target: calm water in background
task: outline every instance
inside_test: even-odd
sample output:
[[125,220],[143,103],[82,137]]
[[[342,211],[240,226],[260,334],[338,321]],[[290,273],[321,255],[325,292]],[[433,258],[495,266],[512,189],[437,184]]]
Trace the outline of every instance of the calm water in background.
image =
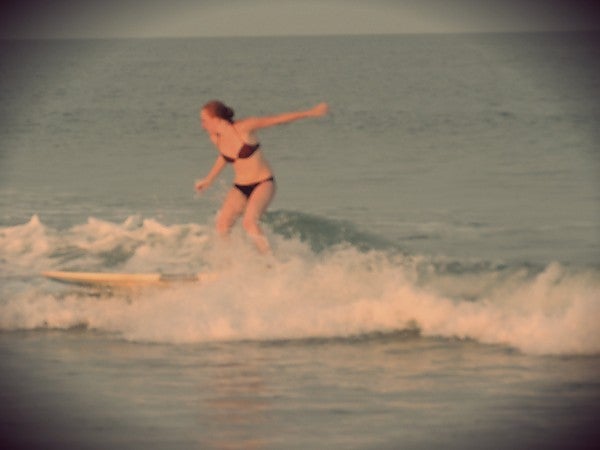
[[[0,105],[0,239],[2,278],[0,301],[3,437],[23,446],[97,448],[423,448],[443,445],[450,448],[559,448],[597,442],[600,352],[598,135],[599,51],[595,34],[542,34],[534,35],[398,36],[303,38],[2,42]],[[267,269],[237,229],[229,246],[214,239],[213,216],[232,179],[229,172],[204,197],[193,196],[193,180],[206,174],[216,155],[198,126],[197,107],[214,97],[233,104],[239,116],[280,112],[330,102],[330,117],[267,130],[259,134],[278,179],[278,194],[264,225],[275,249],[275,263]],[[35,275],[49,269],[137,272],[217,270],[224,276],[210,284],[128,294],[79,291],[52,284]]]

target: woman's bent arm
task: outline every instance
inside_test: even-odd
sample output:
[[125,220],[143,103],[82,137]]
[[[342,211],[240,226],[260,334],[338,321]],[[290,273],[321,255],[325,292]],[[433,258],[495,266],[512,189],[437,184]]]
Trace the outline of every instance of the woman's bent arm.
[[196,181],[195,185],[195,189],[200,192],[206,189],[211,185],[214,180],[224,168],[228,164],[220,154],[216,160],[213,166],[208,175],[204,178]]

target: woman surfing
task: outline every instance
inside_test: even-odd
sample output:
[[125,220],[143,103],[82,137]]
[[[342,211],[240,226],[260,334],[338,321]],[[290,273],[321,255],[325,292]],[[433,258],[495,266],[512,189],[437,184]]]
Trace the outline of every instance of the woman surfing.
[[257,130],[291,122],[304,118],[319,117],[328,113],[327,103],[321,103],[308,110],[291,112],[270,116],[256,117],[234,120],[234,110],[219,101],[214,100],[205,104],[200,111],[201,126],[208,134],[219,153],[213,166],[206,177],[196,181],[195,188],[200,192],[208,188],[227,165],[231,164],[234,170],[234,185],[229,191],[217,216],[216,223],[217,232],[222,236],[227,236],[238,218],[243,216],[242,223],[244,229],[261,253],[270,253],[270,246],[259,225],[259,221],[274,197],[276,188],[274,174],[263,153],[262,148],[255,135]]

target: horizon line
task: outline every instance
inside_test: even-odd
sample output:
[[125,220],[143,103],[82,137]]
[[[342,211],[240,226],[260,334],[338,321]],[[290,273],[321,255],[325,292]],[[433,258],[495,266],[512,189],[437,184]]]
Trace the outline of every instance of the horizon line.
[[182,35],[172,36],[168,35],[144,36],[32,36],[0,36],[0,41],[42,41],[103,40],[140,40],[163,39],[234,39],[275,38],[317,38],[387,36],[396,36],[459,35],[524,34],[543,34],[600,33],[600,28],[582,29],[575,29],[539,30],[492,30],[470,31],[433,31],[387,32],[359,33],[349,33],[281,34],[224,35]]

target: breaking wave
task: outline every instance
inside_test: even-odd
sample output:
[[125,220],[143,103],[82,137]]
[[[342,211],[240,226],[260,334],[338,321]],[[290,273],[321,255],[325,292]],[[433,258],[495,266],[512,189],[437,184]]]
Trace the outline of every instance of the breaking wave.
[[[120,224],[94,218],[64,230],[47,227],[34,215],[28,223],[0,229],[1,268],[0,329],[5,331],[20,330],[85,328],[113,334],[119,338],[133,341],[168,343],[196,343],[229,340],[277,340],[351,337],[409,330],[423,337],[470,339],[487,344],[503,345],[534,354],[600,354],[600,330],[596,324],[600,313],[600,275],[598,269],[569,268],[556,263],[541,267],[505,265],[479,261],[451,261],[420,255],[409,255],[382,239],[361,232],[352,225],[297,213],[279,212],[267,216],[268,233],[275,249],[273,258],[260,257],[239,230],[226,242],[218,240],[209,225],[187,224],[164,225],[156,220],[132,216]],[[130,291],[99,292],[61,285],[45,279],[38,274],[46,270],[72,270],[134,273],[139,272],[183,273],[209,271],[219,274],[210,282]]]

